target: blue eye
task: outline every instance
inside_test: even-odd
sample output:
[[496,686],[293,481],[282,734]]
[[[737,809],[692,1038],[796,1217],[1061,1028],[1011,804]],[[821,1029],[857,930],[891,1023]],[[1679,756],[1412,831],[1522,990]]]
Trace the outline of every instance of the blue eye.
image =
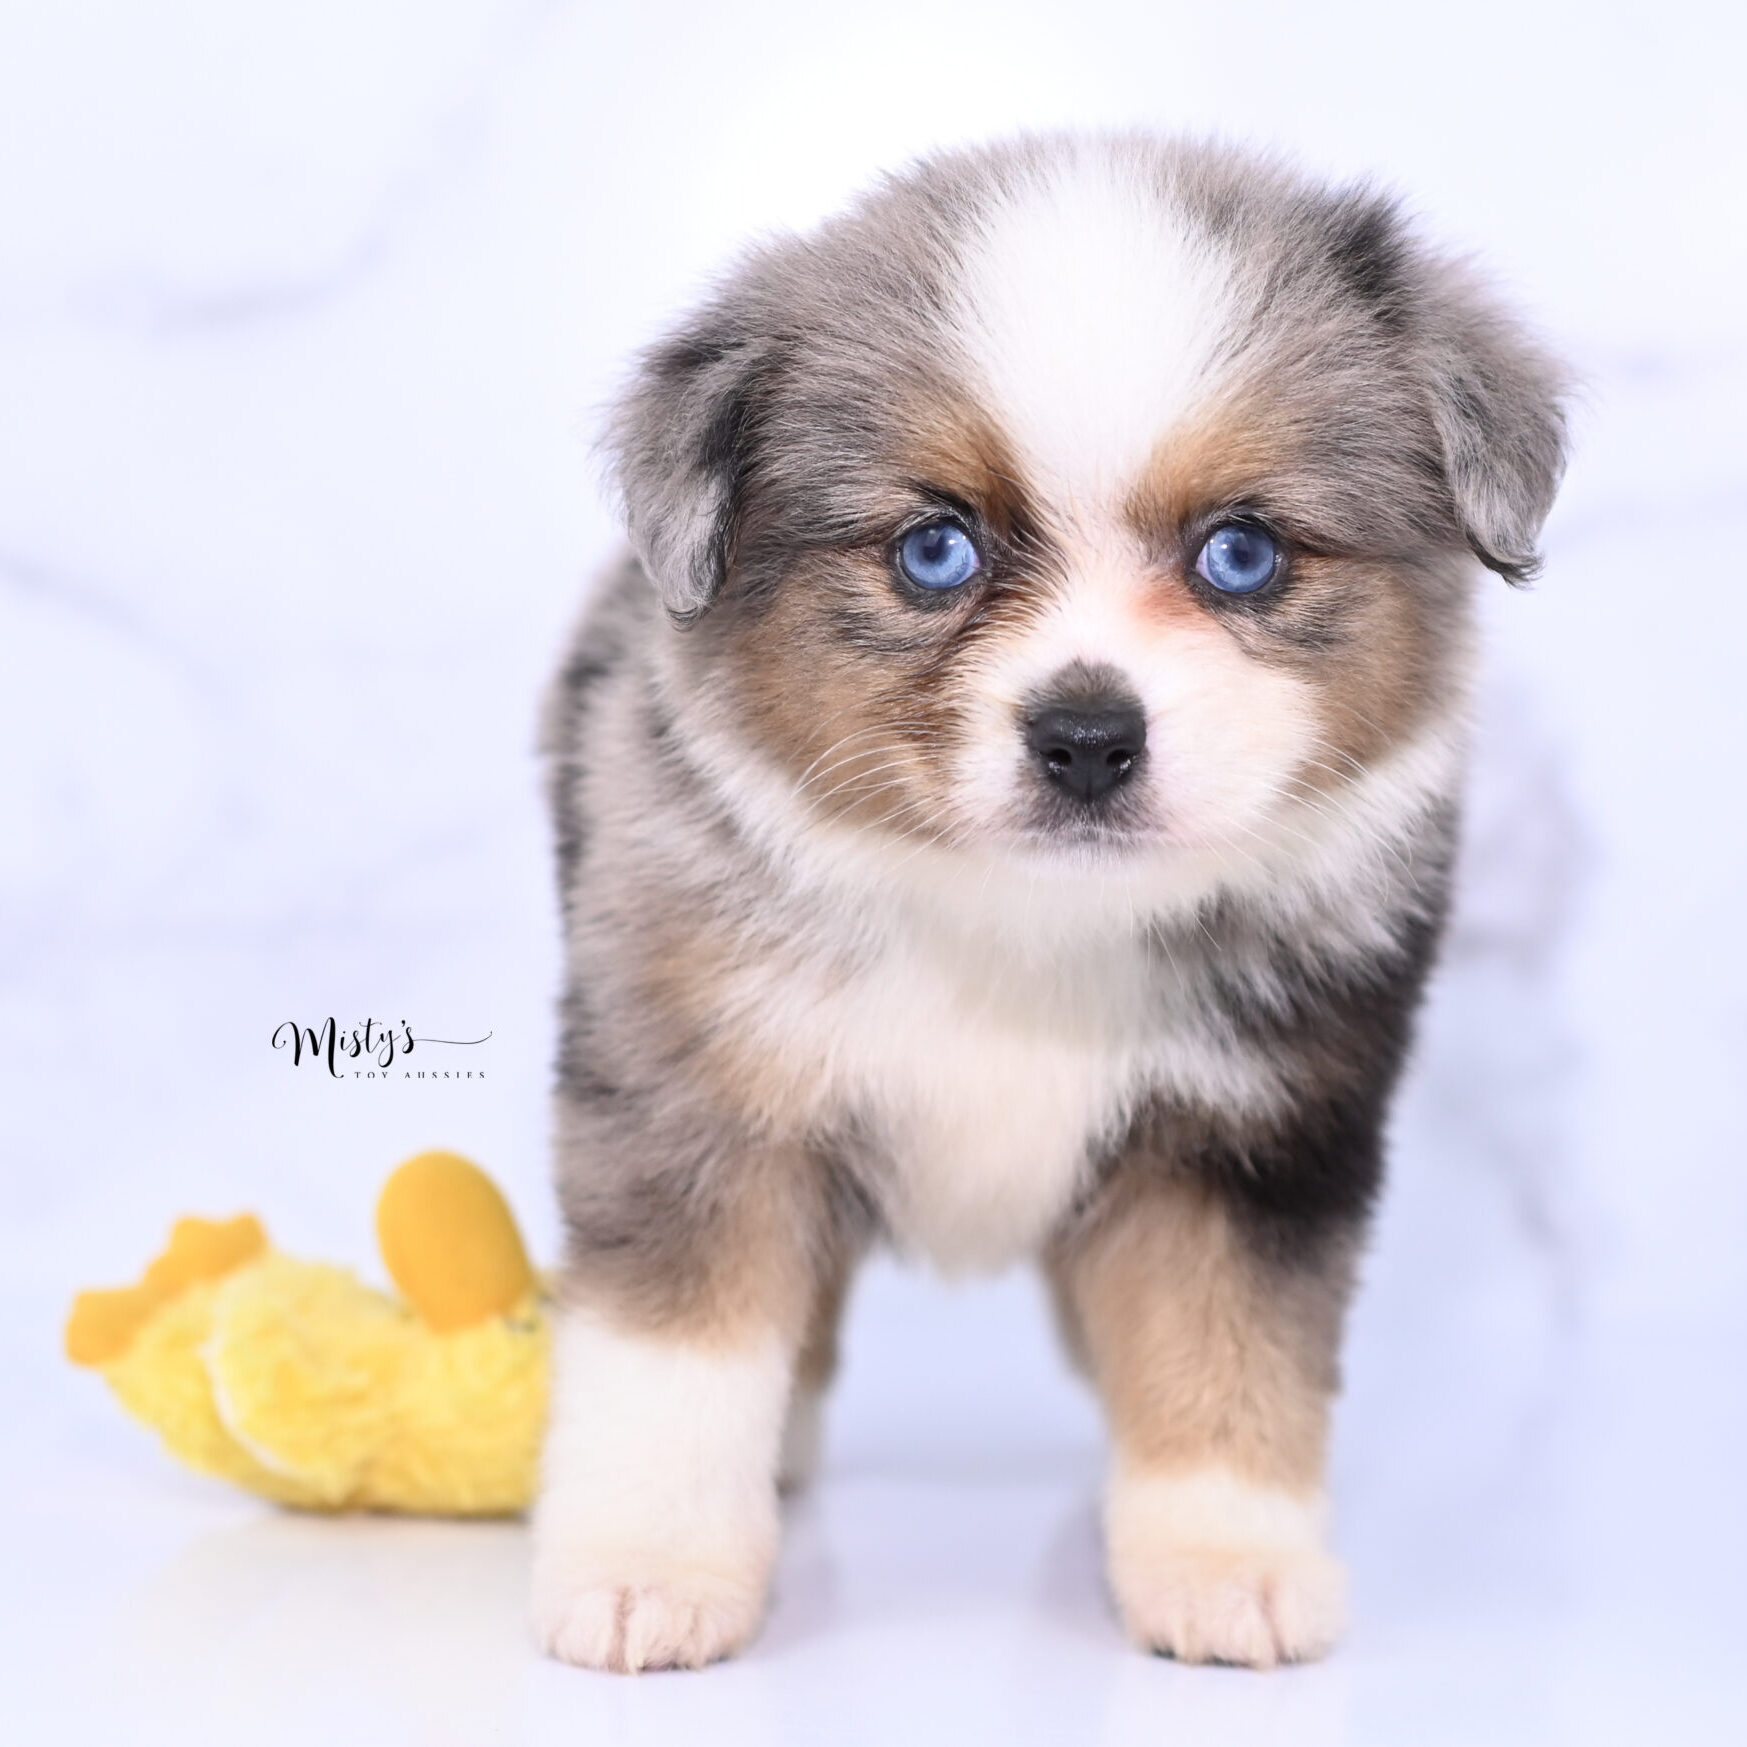
[[903,536],[897,548],[898,563],[905,576],[918,587],[933,591],[944,591],[959,587],[979,570],[981,562],[977,549],[966,531],[955,521],[941,519],[915,526]]
[[1279,550],[1273,538],[1260,528],[1248,523],[1229,523],[1215,530],[1201,550],[1196,562],[1196,571],[1217,589],[1230,594],[1249,594],[1261,589],[1273,579],[1279,567]]

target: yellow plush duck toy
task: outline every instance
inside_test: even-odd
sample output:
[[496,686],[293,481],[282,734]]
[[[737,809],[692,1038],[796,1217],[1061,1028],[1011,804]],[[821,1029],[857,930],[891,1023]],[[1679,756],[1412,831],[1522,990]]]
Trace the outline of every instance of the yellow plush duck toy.
[[532,1500],[547,1402],[549,1333],[542,1292],[507,1204],[486,1174],[457,1154],[428,1151],[393,1172],[377,1201],[378,1246],[401,1299],[372,1290],[343,1268],[297,1260],[274,1250],[253,1215],[222,1222],[184,1218],[136,1286],[79,1294],[65,1330],[69,1358],[100,1371],[130,1413],[159,1432],[167,1448],[183,1462],[287,1505],[325,1511],[356,1509],[464,1516],[513,1514]]

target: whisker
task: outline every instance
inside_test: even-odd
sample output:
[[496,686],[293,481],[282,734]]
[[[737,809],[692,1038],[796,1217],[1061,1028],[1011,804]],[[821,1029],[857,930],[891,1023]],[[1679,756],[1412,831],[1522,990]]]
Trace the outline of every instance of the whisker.
[[[811,798],[812,804],[816,807],[847,791],[853,793],[857,785],[888,770],[908,768],[909,759],[900,758],[849,776],[822,793]],[[897,786],[893,778],[886,786]]]
[[[831,757],[858,738],[886,731],[884,723],[864,726],[841,737],[822,750],[796,778],[797,789],[805,785],[807,780],[822,762]],[[839,711],[839,717],[845,712]]]
[[838,771],[851,767],[867,759],[884,758],[903,749],[889,743],[885,743],[866,747],[847,755],[814,773],[807,784],[795,790],[797,796],[804,792],[804,788],[821,781]]

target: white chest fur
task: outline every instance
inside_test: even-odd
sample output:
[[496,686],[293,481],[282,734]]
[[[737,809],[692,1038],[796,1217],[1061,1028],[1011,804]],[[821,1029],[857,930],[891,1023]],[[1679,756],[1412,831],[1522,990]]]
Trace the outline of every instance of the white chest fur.
[[1010,967],[976,967],[913,948],[893,953],[849,992],[840,1013],[839,1090],[872,1114],[889,1153],[889,1178],[881,1184],[888,1218],[900,1243],[951,1269],[994,1266],[1035,1245],[1072,1198],[1097,1142],[1122,1119],[1135,1069],[1133,1046],[1108,1023],[1108,1015],[1064,1014],[1035,977],[1013,977]]
[[1036,1247],[1067,1207],[1102,1146],[1122,1131],[1139,1095],[1157,1086],[1225,1105],[1251,1105],[1273,1093],[1263,1067],[1203,1024],[1182,990],[1173,990],[1133,935],[1112,936],[1040,959],[1006,950],[999,940],[911,926],[894,929],[846,975],[786,976],[763,1005],[765,1046],[780,1051],[810,1112],[823,1123],[848,1114],[875,1140],[874,1190],[899,1245],[951,1270],[996,1267]]

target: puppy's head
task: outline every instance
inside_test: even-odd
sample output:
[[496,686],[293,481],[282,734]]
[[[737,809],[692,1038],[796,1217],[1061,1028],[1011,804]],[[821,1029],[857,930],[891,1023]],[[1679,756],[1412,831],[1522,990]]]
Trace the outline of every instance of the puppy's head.
[[647,355],[613,429],[617,473],[634,542],[676,625],[674,652],[693,719],[777,782],[810,817],[1054,866],[1249,856],[1445,725],[1462,686],[1469,582],[1477,564],[1523,580],[1563,464],[1559,374],[1464,271],[1416,242],[1389,201],[1367,190],[1323,190],[1269,164],[1218,150],[1124,139],[1040,141],[930,161],[811,236],[764,247],[677,333]]

